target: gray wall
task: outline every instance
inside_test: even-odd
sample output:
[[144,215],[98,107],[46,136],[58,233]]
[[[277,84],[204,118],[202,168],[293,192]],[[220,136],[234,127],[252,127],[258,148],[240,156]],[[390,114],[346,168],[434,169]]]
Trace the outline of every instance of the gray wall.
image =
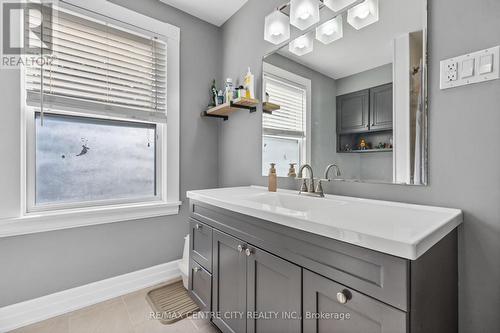
[[393,76],[392,63],[391,63],[365,71],[345,77],[336,80],[337,86],[337,96],[381,85],[393,82]]
[[[460,208],[464,210],[465,221],[460,230],[459,249],[460,270],[459,275],[459,313],[461,333],[498,332],[500,328],[500,318],[497,313],[500,306],[500,223],[500,156],[495,144],[498,140],[500,117],[500,80],[443,91],[439,90],[439,60],[500,44],[500,0],[477,0],[472,7],[469,0],[430,0],[429,40],[430,166],[430,187],[410,187],[391,185],[344,183],[335,182],[328,185],[327,192],[338,194]],[[267,180],[260,175],[260,139],[261,113],[241,112],[231,116],[230,120],[220,126],[219,137],[219,178],[221,186],[256,184],[265,185]],[[251,0],[223,26],[223,76],[238,77],[250,65],[255,73],[261,73],[261,57],[273,48],[263,40],[264,17],[280,4],[281,0],[263,1]],[[279,186],[296,188],[297,183],[280,179]],[[241,31],[245,31],[245,38],[241,38]]]
[[[170,261],[180,258],[182,254],[183,237],[187,232],[187,206],[183,205],[181,215],[124,222],[0,239],[0,307],[14,303]],[[216,187],[218,183],[217,174],[217,122],[212,119],[199,118],[200,111],[207,106],[209,96],[207,91],[213,77],[220,81],[221,65],[221,36],[220,29],[154,0],[137,1],[131,0],[115,0],[137,11],[180,27],[181,31],[181,179],[181,199],[185,200],[185,190]],[[0,156],[5,167],[6,161],[19,161],[19,143],[12,138],[21,137],[18,132],[19,126],[19,73],[13,70],[2,71],[0,77],[0,95],[2,118],[0,125]],[[8,173],[0,175],[1,197],[0,212],[10,214],[17,212],[16,201],[19,196],[19,165],[11,164]],[[4,193],[11,194],[3,200]]]

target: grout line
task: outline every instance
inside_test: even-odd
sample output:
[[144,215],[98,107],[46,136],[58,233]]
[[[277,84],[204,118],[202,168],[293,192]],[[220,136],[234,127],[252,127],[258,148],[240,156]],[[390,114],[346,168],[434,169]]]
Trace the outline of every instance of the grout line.
[[120,298],[125,307],[126,313],[127,311],[127,316],[130,326],[135,333],[136,329],[136,328],[132,322],[132,320],[129,309],[128,308],[127,304],[124,298],[124,296],[123,294]]

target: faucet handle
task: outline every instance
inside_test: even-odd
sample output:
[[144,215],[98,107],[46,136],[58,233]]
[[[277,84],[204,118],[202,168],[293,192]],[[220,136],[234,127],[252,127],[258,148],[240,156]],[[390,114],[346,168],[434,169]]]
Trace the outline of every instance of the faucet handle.
[[307,181],[306,179],[302,178],[298,178],[296,179],[302,180],[302,184],[299,191],[302,193],[303,192],[308,192]]
[[318,181],[315,191],[320,197],[324,197],[324,191],[322,186],[322,182],[325,181],[331,181],[328,179],[317,179]]

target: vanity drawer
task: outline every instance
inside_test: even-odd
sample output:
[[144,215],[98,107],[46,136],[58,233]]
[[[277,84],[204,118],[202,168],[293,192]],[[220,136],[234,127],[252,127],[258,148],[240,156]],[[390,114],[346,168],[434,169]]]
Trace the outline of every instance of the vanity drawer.
[[198,202],[192,200],[191,211],[191,216],[233,236],[241,239],[298,265],[356,290],[404,311],[409,311],[409,261],[404,259],[336,240],[234,212]]
[[193,259],[202,266],[206,270],[211,273],[212,269],[212,228],[206,224],[201,222],[190,219],[189,223],[190,229],[190,254]]
[[[356,291],[336,282],[304,269],[303,276],[303,333],[310,333],[336,332],[355,333],[366,332],[373,333],[407,333],[408,314]],[[336,314],[338,318],[318,317],[312,317],[311,314],[325,315]]]
[[189,293],[192,298],[199,306],[201,311],[210,311],[211,305],[212,275],[194,260],[190,259],[190,263],[189,286]]

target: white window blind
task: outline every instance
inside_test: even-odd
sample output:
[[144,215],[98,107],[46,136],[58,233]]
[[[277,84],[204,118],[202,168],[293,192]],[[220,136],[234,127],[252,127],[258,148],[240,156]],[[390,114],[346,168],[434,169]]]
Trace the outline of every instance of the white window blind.
[[[98,113],[113,111],[119,113],[132,114],[134,118],[147,118],[156,117],[165,120],[166,108],[166,44],[155,37],[147,37],[117,28],[107,24],[58,10],[53,17],[52,24],[44,24],[44,42],[52,47],[52,55],[54,59],[50,64],[29,67],[26,72],[27,104],[36,106],[40,106],[43,91],[43,105],[50,108],[67,107],[75,107]],[[30,20],[37,19],[29,16]]]
[[270,114],[263,114],[263,122],[264,134],[275,135],[285,135],[297,137],[305,137],[305,120],[306,98],[306,89],[300,86],[264,73],[265,90],[269,95],[269,102],[279,105],[280,109]]

